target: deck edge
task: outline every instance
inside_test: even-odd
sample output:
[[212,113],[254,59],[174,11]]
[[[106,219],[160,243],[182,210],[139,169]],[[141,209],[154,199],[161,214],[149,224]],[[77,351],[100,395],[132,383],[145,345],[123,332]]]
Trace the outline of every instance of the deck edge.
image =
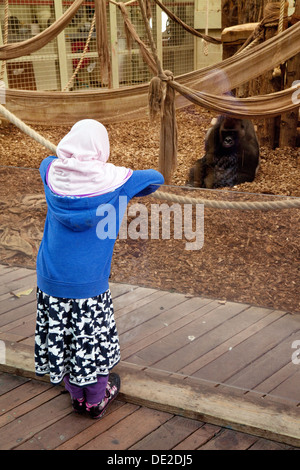
[[[290,445],[300,447],[300,431],[299,426],[300,410],[295,406],[294,408],[283,403],[278,404],[258,397],[248,397],[234,389],[228,388],[228,390],[211,386],[200,380],[195,381],[183,380],[183,378],[171,376],[166,372],[122,362],[113,369],[121,376],[121,386],[120,399],[127,402],[167,412],[221,426]],[[0,340],[0,371],[7,372],[12,374],[49,382],[49,376],[36,377],[34,367],[34,352],[32,346]]]

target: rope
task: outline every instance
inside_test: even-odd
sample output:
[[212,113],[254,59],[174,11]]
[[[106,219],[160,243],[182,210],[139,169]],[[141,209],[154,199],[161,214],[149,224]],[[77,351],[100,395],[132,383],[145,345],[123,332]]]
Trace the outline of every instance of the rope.
[[[284,14],[285,4],[286,0],[281,0],[280,4],[280,8],[278,24],[278,34],[282,33],[283,31]],[[273,77],[281,76],[282,72],[281,68],[282,67],[278,66],[273,70]]]
[[[159,1],[161,0],[154,0],[157,5],[168,15],[168,17],[178,24],[184,29],[191,34],[195,36],[203,39],[207,42],[220,45],[222,43],[220,38],[217,38],[203,34],[193,28],[185,23],[167,8],[164,4]],[[113,0],[108,0],[111,1]]]
[[94,14],[94,15],[89,33],[86,43],[79,62],[72,76],[67,84],[63,90],[63,91],[67,91],[68,90],[70,85],[73,81],[77,75],[82,63],[84,59],[90,43],[94,29],[96,20],[96,14]]
[[220,209],[250,210],[273,210],[277,209],[300,208],[300,198],[295,198],[278,201],[255,201],[251,202],[241,201],[222,201],[210,200],[185,196],[176,195],[171,193],[167,193],[163,191],[157,191],[150,196],[158,199],[162,199],[171,202],[175,202],[185,204],[191,204],[193,205],[202,204],[209,208]]
[[259,43],[261,39],[263,34],[261,34],[258,36],[251,42],[246,46],[245,47],[241,47],[235,54],[240,54],[241,52],[245,53],[243,52],[247,51],[258,44]]
[[283,29],[284,14],[285,2],[287,0],[281,0],[280,7],[279,21],[278,26],[278,33],[280,33],[284,30]]
[[[207,0],[206,3],[206,24],[205,33],[207,37],[208,35],[208,31],[209,13],[209,0]],[[208,43],[203,38],[203,52],[205,56],[208,56]]]
[[150,45],[152,52],[157,68],[158,72],[158,76],[162,79],[162,78],[166,80],[167,80],[167,78],[163,71],[157,52],[156,46],[153,38],[146,12],[144,2],[143,0],[139,0],[139,3],[146,30],[146,31]]
[[31,128],[9,111],[2,105],[0,105],[0,113],[7,119],[22,131],[28,135],[39,143],[43,146],[49,149],[54,154],[56,154],[56,146],[42,136]]

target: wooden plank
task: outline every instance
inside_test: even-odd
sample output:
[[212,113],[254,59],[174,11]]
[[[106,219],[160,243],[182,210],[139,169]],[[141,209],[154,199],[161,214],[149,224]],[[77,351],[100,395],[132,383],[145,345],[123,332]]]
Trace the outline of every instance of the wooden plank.
[[1,306],[1,302],[2,302],[12,297],[12,294],[8,293],[4,293],[6,294],[0,294],[0,304]]
[[[22,377],[9,375],[1,373],[0,374],[0,396],[9,392],[10,392],[15,388],[26,382],[28,379]],[[0,398],[0,415],[3,408],[2,407],[3,402],[2,402]]]
[[[287,375],[289,378],[295,368],[291,360],[291,347],[292,339],[290,340],[285,340],[281,342],[265,354],[258,357],[247,366],[229,378],[226,383],[239,387],[247,389],[254,389],[262,392],[267,393],[279,383],[287,377],[285,375],[286,367],[288,368]],[[272,385],[267,385],[267,384],[273,376],[273,381]]]
[[[116,400],[109,407],[104,417],[100,420],[92,420],[86,415],[78,415],[74,413],[70,413],[28,438],[28,430],[24,429],[23,434],[18,439],[20,443],[12,448],[19,450],[45,450],[56,449],[63,450],[72,446],[74,450],[85,444],[95,437],[100,438],[102,433],[107,431],[115,425],[115,429],[123,425],[122,418],[134,413],[140,408],[136,405],[126,404]],[[187,420],[181,417],[170,415],[170,419],[163,424],[145,437],[145,441],[149,437],[153,442],[153,435],[160,435],[160,429],[165,429],[161,435],[165,443],[164,450],[174,449],[174,451],[199,449],[216,436],[217,438],[227,431],[223,428],[198,421],[198,429],[190,434],[190,430],[195,424],[195,420]],[[26,394],[27,403],[31,403],[31,409],[38,408],[37,398],[42,405],[47,401],[39,399],[46,392],[40,389],[41,383],[34,381],[29,381],[25,384],[29,387],[25,390],[23,385],[19,385],[20,395],[13,397],[18,399]],[[296,449],[284,444],[259,438],[248,450],[285,450]],[[26,414],[25,402],[14,409],[9,392],[4,394],[8,405],[12,407],[6,415],[11,418],[6,424]],[[231,449],[238,450],[241,442],[245,435],[238,433],[233,433],[228,446]],[[174,447],[172,443],[186,433],[190,435]],[[4,381],[10,381],[13,377],[7,374],[2,374]],[[153,446],[152,450],[161,448],[160,442],[157,447]],[[18,416],[14,418],[15,410],[19,410]],[[48,387],[53,391],[60,387]],[[120,409],[127,412],[120,413]],[[169,432],[172,436],[165,436]],[[181,429],[183,421],[183,434]],[[47,415],[44,420],[49,420]],[[48,395],[47,400],[52,399]],[[23,406],[23,412],[19,411]],[[152,409],[150,413],[156,413]],[[30,399],[31,394],[35,397]],[[139,446],[143,450],[143,446]]]
[[173,447],[173,450],[184,450],[182,451],[191,450],[195,450],[199,448],[212,439],[215,435],[219,433],[221,429],[221,427],[209,424],[205,424],[202,426],[193,433],[183,440],[180,443]]
[[287,444],[299,446],[300,442],[300,431],[299,427],[300,409],[292,408],[283,404],[267,403],[258,398],[248,397],[231,388],[227,392],[223,389],[220,393],[217,388],[208,387],[200,381],[194,381],[192,386],[172,378],[163,378],[161,374],[156,375],[151,369],[141,371],[137,374],[131,372],[129,366],[117,366],[122,376],[122,392],[125,400],[131,402],[161,410],[210,423],[215,425],[230,426],[234,429],[258,436],[276,440]]
[[29,315],[20,320],[16,322],[9,323],[8,325],[1,327],[0,335],[0,339],[2,337],[1,333],[10,332],[18,336],[22,338],[20,339],[25,339],[35,334],[36,313]]
[[166,312],[153,319],[151,319],[126,333],[120,333],[120,342],[122,350],[122,356],[124,360],[145,348],[169,335],[174,333],[178,329],[197,318],[198,319],[216,307],[216,303],[206,299],[193,298],[185,301],[184,303],[174,307]]
[[34,290],[29,294],[20,296],[19,298],[14,295],[10,294],[7,295],[6,299],[0,300],[0,314],[2,314],[15,309],[28,303],[33,302],[36,298],[36,289],[32,289]]
[[186,300],[184,294],[170,293],[166,291],[166,294],[158,299],[154,301],[142,306],[138,311],[133,314],[130,312],[121,316],[118,320],[118,329],[124,333],[134,328],[138,325],[142,324],[149,319],[157,316],[163,311],[169,310],[176,305],[180,304]]
[[13,292],[17,293],[23,290],[25,290],[31,288],[35,289],[36,287],[36,274],[34,274],[30,273],[32,274],[30,274],[19,279],[16,279],[6,282],[0,286],[0,293],[1,295],[6,293]]
[[275,397],[283,397],[285,401],[288,400],[294,401],[298,406],[300,403],[300,393],[299,389],[300,379],[300,371],[298,367],[294,364],[294,369],[295,373],[277,385],[277,387],[273,389],[271,395]]
[[[228,302],[224,305],[215,303],[216,308],[190,322],[170,335],[152,344],[139,352],[137,355],[127,358],[127,361],[135,362],[139,358],[145,366],[151,366],[155,365],[156,368],[165,370],[174,371],[178,370],[178,361],[186,360],[187,349],[194,356],[199,354],[198,347],[201,347],[201,343],[200,338],[206,333],[215,329],[217,326],[229,321],[229,319],[237,315],[248,308],[248,305]],[[184,348],[182,354],[178,352]],[[192,341],[190,338],[194,338]]]
[[[154,289],[141,287],[137,287],[129,291],[125,293],[120,297],[116,298],[113,303],[114,303],[114,308],[115,312],[117,312],[119,316],[128,312],[134,310],[135,303],[144,299],[147,304],[151,299],[151,294],[159,293],[164,296],[164,291],[158,291]],[[129,308],[131,310],[126,310]]]
[[12,332],[3,332],[1,329],[0,331],[0,340],[6,341],[9,342],[19,342],[25,339],[23,335],[19,335],[15,334]]
[[[13,409],[17,408],[24,403],[30,400],[48,390],[52,386],[41,382],[34,382],[31,380],[21,377],[6,374],[5,381],[6,384],[12,382],[14,378],[14,387],[4,393],[1,392],[0,399],[0,415],[7,413]],[[17,412],[15,412],[13,416],[15,417]]]
[[[277,313],[272,310],[252,307],[245,312],[242,312],[239,316],[229,320],[227,324],[223,324],[199,339],[202,341],[199,349],[198,344],[192,344],[193,351],[197,351],[198,357],[190,362],[186,361],[187,365],[176,370],[187,375],[193,375],[200,376],[199,370],[204,367],[207,367],[216,360],[223,357],[224,353],[230,355],[229,360],[236,354],[236,347],[248,338],[255,334],[265,326],[275,321],[279,317],[283,316],[284,312]],[[222,382],[221,378],[208,378],[201,375],[201,378],[218,382]]]
[[[183,378],[167,377],[150,369],[142,370],[137,367],[131,367],[127,364],[120,363],[114,370],[120,374],[122,384],[120,398],[137,405],[143,405],[157,410],[207,422],[219,426],[230,426],[234,429],[281,442],[291,445],[300,445],[300,433],[299,424],[300,412],[299,408],[280,403],[269,402],[260,398],[243,395],[237,390],[230,387],[226,390],[207,386],[200,380],[182,381]],[[6,370],[28,376],[35,377],[33,363],[32,347],[16,344],[5,343],[8,360],[4,361],[0,366],[0,370]],[[68,414],[61,404],[59,410],[53,414],[61,418]],[[50,408],[38,411],[43,414],[50,412]],[[36,425],[35,432],[40,432],[39,424]],[[53,425],[56,419],[51,422],[47,422],[47,426]],[[14,360],[13,364],[9,363],[12,358]]]
[[[148,295],[144,295],[139,298],[135,295],[132,299],[132,293],[129,297],[129,302],[126,304],[125,302],[122,306],[115,301],[113,301],[114,305],[115,313],[117,319],[124,314],[132,312],[139,309],[143,306],[160,298],[167,293],[163,291],[152,290],[154,291]],[[139,295],[141,291],[138,291]]]
[[0,369],[9,372],[13,372],[19,375],[27,376],[31,377],[35,377],[34,351],[31,347],[17,343],[11,343],[0,339],[1,350]]
[[0,328],[2,329],[4,326],[16,321],[20,320],[27,316],[36,312],[36,303],[35,301],[19,307],[13,310],[13,312],[9,311],[0,315]]
[[110,408],[111,411],[108,410],[104,417],[100,420],[94,421],[93,424],[88,427],[70,439],[58,446],[55,450],[76,450],[84,445],[89,442],[96,438],[104,432],[123,420],[125,418],[133,413],[140,408],[139,406],[131,404],[126,404],[120,407],[113,403]]
[[181,416],[175,416],[169,420],[140,440],[128,449],[131,450],[150,450],[154,449],[159,450],[171,449],[194,432],[200,428],[203,424],[202,422],[185,418]]
[[[217,425],[230,426],[234,429],[292,445],[300,446],[300,438],[299,421],[300,413],[299,408],[292,408],[284,404],[272,403],[243,395],[230,387],[227,391],[209,387],[198,380],[189,382],[166,377],[161,374],[155,374],[152,369],[143,370],[120,363],[115,369],[120,375],[122,383],[120,398],[137,405],[143,405],[169,413],[182,415],[189,418],[196,419]],[[21,364],[31,364],[31,370],[24,371],[16,368],[20,363],[14,366],[14,371],[34,376],[34,370],[32,366],[32,348],[22,346],[22,353]],[[0,365],[0,369],[4,370],[6,365],[11,372],[12,368],[7,364]],[[14,354],[21,345],[16,344]],[[52,425],[54,421],[47,425]]]
[[31,275],[34,274],[34,270],[26,268],[17,268],[13,269],[7,269],[2,271],[4,272],[0,272],[0,283],[2,284],[6,284],[6,283],[19,280]]
[[262,451],[267,450],[288,450],[291,448],[288,445],[276,442],[273,442],[269,440],[263,439],[259,439],[247,450],[258,450]]
[[33,435],[39,432],[71,412],[70,403],[70,397],[66,394],[61,394],[51,400],[50,400],[15,420],[7,424],[1,428],[1,433],[0,450],[6,450],[13,449],[25,440],[29,439]]
[[236,25],[225,28],[222,32],[221,37],[222,43],[229,43],[240,44],[244,42],[250,35],[255,29],[258,25],[260,23],[246,23],[244,24]]
[[[0,418],[0,425],[1,433],[3,432],[3,428],[8,424],[20,419],[24,415],[31,412],[36,409],[40,406],[51,400],[61,394],[61,387],[54,387],[47,384],[43,384],[41,381],[41,385],[44,385],[44,389],[37,387],[38,392],[40,393],[36,394],[34,390],[30,399],[18,405],[13,408],[13,413],[11,410],[3,414]],[[48,419],[46,416],[46,422]]]
[[4,265],[0,265],[0,276],[5,275],[13,271],[17,271],[19,268],[11,266]]
[[19,340],[17,341],[21,343],[19,344],[23,344],[29,346],[33,349],[35,344],[35,337],[33,334],[32,336],[28,336],[28,337],[24,339]]
[[[78,442],[76,448],[80,446],[82,436],[92,435],[90,427],[94,430],[95,427],[99,433],[98,425],[94,426],[95,422],[87,414],[79,415],[73,412],[62,418],[34,435],[33,437],[16,448],[19,450],[52,450],[62,446],[61,448],[71,448],[74,442]],[[109,424],[112,412],[116,417],[116,411],[125,406],[121,401],[114,401],[108,409],[105,415],[104,423],[105,427],[110,425]],[[128,405],[128,407],[134,407],[134,405]]]
[[162,411],[154,411],[143,407],[128,416],[119,423],[118,426],[113,426],[108,430],[104,432],[78,449],[82,450],[124,450],[129,448],[149,433],[160,426],[173,416]]
[[109,283],[109,286],[111,293],[113,299],[124,294],[128,292],[132,292],[138,286],[133,286],[129,284],[115,283]]
[[256,387],[253,387],[253,393],[267,394],[272,392],[272,391],[277,385],[281,383],[295,373],[295,366],[291,361],[280,369],[268,377],[263,381],[259,383]]
[[228,351],[214,361],[203,367],[193,374],[193,375],[202,379],[216,381],[225,382],[232,376],[247,366],[258,357],[273,349],[278,343],[284,339],[289,340],[290,335],[299,330],[299,322],[297,316],[292,316],[286,314],[277,319],[273,322],[243,341],[234,348],[234,356],[231,351]]
[[201,450],[247,450],[258,441],[257,437],[246,434],[242,434],[232,430],[224,429],[214,438],[201,447]]

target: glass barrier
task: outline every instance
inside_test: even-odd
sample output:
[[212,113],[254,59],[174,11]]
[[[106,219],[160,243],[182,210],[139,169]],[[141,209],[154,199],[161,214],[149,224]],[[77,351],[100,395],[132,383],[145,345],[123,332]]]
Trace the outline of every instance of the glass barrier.
[[[189,378],[217,387],[223,387],[287,402],[297,406],[299,402],[300,347],[299,236],[300,208],[293,205],[299,198],[244,193],[237,190],[208,190],[185,187],[163,186],[153,195],[133,199],[128,206],[114,250],[110,279],[123,362],[152,369],[173,377]],[[42,234],[46,211],[42,184],[37,170],[1,168],[0,175],[0,246],[1,266],[35,268],[35,259]]]
[[21,266],[35,269],[35,261],[40,242],[42,238],[44,223],[47,210],[43,189],[43,186],[38,169],[8,167],[0,167],[0,206],[1,210],[0,219],[0,263],[12,266]]

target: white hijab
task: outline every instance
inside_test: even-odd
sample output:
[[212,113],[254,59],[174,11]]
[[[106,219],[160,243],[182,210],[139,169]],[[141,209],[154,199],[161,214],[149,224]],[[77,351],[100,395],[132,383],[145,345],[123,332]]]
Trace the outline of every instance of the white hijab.
[[109,138],[106,128],[96,120],[86,119],[78,122],[72,127],[70,131],[59,143],[57,147],[57,153],[58,159],[54,160],[48,169],[47,179],[47,183],[51,190],[59,195],[76,196],[93,196],[103,194],[114,190],[124,184],[131,176],[133,170],[123,167],[119,167],[107,162],[110,151]]

